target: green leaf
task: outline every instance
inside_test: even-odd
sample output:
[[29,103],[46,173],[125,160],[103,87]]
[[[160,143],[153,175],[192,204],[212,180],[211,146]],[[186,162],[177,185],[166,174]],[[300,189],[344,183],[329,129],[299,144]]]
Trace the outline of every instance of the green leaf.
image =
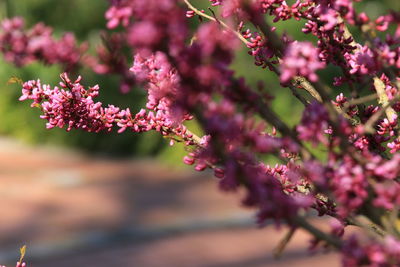
[[23,245],[20,249],[20,256],[19,263],[22,263],[24,257],[26,253],[26,245]]
[[12,76],[7,82],[6,85],[14,84],[16,83],[21,85],[23,84],[23,80],[16,76]]

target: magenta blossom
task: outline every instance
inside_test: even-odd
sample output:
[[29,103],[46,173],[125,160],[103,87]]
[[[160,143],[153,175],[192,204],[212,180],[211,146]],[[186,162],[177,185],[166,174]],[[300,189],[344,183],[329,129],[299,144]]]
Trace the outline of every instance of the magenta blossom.
[[319,54],[318,49],[313,46],[310,42],[294,42],[289,45],[286,51],[282,62],[281,69],[281,77],[280,75],[281,82],[286,83],[288,82],[296,76],[303,76],[308,78],[314,82],[318,80],[318,77],[315,72],[316,71],[325,67],[325,63],[320,61],[318,56]]

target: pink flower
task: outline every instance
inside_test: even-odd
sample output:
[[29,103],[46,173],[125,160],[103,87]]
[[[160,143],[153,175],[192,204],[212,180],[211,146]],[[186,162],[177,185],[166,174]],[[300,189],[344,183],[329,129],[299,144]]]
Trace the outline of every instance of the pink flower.
[[318,80],[318,76],[316,75],[315,71],[321,69],[325,67],[325,63],[320,61],[318,56],[319,54],[318,49],[313,46],[310,42],[292,42],[288,47],[282,60],[281,69],[281,74],[280,78],[282,83],[287,83],[296,76],[304,76],[314,82]]

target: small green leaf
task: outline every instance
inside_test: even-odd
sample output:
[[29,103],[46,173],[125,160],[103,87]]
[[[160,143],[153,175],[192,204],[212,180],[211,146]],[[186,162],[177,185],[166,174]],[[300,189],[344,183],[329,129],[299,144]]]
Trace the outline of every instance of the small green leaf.
[[26,245],[23,245],[20,249],[20,256],[19,263],[22,263],[24,257],[26,253]]
[[23,80],[16,76],[12,76],[7,82],[7,86],[8,85],[16,83],[21,85],[23,84]]

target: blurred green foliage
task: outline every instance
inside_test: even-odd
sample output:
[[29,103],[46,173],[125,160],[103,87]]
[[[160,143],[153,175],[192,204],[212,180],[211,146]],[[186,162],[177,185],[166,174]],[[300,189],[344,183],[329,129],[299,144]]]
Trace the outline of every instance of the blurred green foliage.
[[[122,134],[110,133],[95,134],[76,131],[68,133],[61,129],[45,130],[45,120],[39,119],[39,111],[30,109],[27,103],[19,103],[20,86],[16,84],[7,85],[7,81],[13,76],[19,77],[23,80],[35,79],[39,78],[44,82],[55,86],[59,81],[59,76],[61,69],[57,66],[45,66],[37,63],[18,69],[0,59],[0,134],[13,136],[30,143],[38,144],[49,143],[77,147],[84,150],[107,154],[139,156],[154,154],[158,154],[160,158],[171,163],[180,162],[184,151],[183,146],[178,145],[173,149],[169,148],[166,141],[156,133],[134,134],[127,132]],[[107,0],[0,0],[0,18],[17,15],[25,18],[27,27],[41,21],[54,28],[55,36],[61,36],[63,32],[70,31],[74,33],[80,42],[88,41],[92,50],[100,41],[99,32],[105,28],[104,13],[108,5]],[[272,103],[274,109],[280,118],[292,126],[299,121],[303,107],[291,94],[290,90],[280,87],[278,78],[270,72],[254,65],[251,57],[246,53],[246,49],[237,52],[236,59],[232,67],[238,77],[245,77],[248,84],[255,87],[259,80],[264,82],[266,91],[276,98]],[[118,77],[111,75],[100,76],[87,69],[83,69],[80,73],[84,78],[83,84],[88,85],[99,84],[101,89],[100,94],[100,100],[105,104],[114,104],[123,107],[130,107],[133,111],[138,110],[145,100],[145,93],[141,88],[136,88],[126,95],[120,95],[118,88]],[[400,10],[400,1],[385,0],[383,1],[365,1],[357,4],[357,9],[361,8],[374,18],[384,13],[388,6],[396,10]],[[300,29],[304,25],[303,21],[290,20],[276,23],[278,34],[287,33],[295,39],[315,41],[312,36],[303,34]],[[323,80],[331,84],[334,74],[340,75],[340,70],[333,67],[320,73]],[[190,123],[190,127],[196,134],[201,132],[195,123]],[[196,4],[206,5],[208,1],[192,1]]]
[[[40,111],[30,108],[27,102],[19,103],[20,88],[18,84],[6,84],[10,77],[15,76],[25,81],[40,78],[42,82],[52,85],[57,85],[59,81],[59,75],[62,70],[59,66],[47,66],[37,63],[31,64],[22,68],[17,68],[0,59],[0,134],[13,136],[24,141],[35,144],[44,144],[49,143],[77,147],[81,149],[93,152],[116,155],[147,155],[157,153],[163,146],[163,141],[158,134],[148,133],[139,135],[126,132],[122,134],[112,133],[88,133],[76,130],[69,133],[62,129],[45,130],[45,121],[39,118]],[[100,41],[99,34],[105,27],[104,13],[108,5],[107,1],[89,0],[14,0],[1,2],[0,10],[2,10],[1,19],[7,15],[24,17],[27,28],[41,21],[54,28],[55,35],[60,36],[67,31],[73,32],[80,42],[89,41],[92,51]],[[99,84],[101,89],[99,100],[105,104],[113,104],[123,107],[130,107],[135,111],[145,102],[145,91],[137,87],[125,96],[118,91],[119,85],[118,78],[114,75],[97,75],[87,69],[83,69],[79,72],[84,78],[83,83],[88,86]]]

